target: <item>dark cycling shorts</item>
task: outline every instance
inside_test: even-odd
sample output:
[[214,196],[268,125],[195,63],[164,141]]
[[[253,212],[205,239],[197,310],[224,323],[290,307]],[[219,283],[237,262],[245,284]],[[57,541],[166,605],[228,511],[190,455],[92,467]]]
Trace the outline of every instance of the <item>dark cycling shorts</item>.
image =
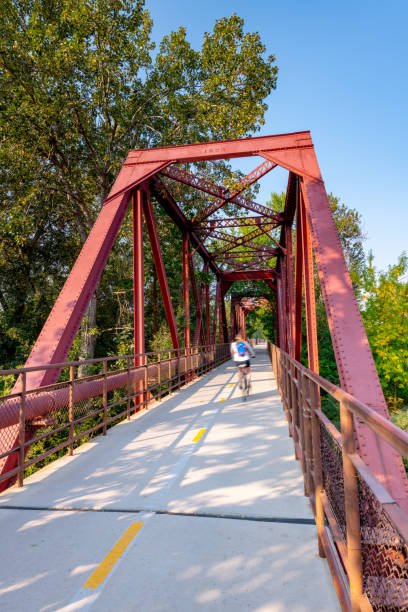
[[238,368],[250,367],[250,361],[248,358],[248,360],[240,362],[235,362]]

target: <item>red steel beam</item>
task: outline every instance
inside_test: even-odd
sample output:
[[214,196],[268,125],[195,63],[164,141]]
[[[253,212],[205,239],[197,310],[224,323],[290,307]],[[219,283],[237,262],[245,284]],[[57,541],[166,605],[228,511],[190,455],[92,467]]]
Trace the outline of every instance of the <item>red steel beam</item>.
[[[201,284],[200,291],[200,296],[198,291],[195,272],[193,258],[191,253],[189,253],[189,268],[190,280],[196,316],[195,327],[193,338],[193,346],[198,346],[200,337],[201,335],[202,344],[205,344],[204,335],[203,331],[201,327],[202,321],[202,301],[204,294],[201,294],[201,290],[203,287]],[[197,335],[197,341],[195,340]]]
[[276,275],[275,269],[269,269],[267,270],[257,270],[235,271],[225,271],[223,274],[223,281],[230,281],[257,280],[274,280]]
[[127,166],[132,166],[151,162],[183,163],[199,161],[234,158],[251,156],[255,154],[260,155],[302,176],[308,176],[315,179],[321,179],[320,171],[314,153],[313,145],[309,131],[286,134],[203,143],[130,151],[125,162]]
[[285,328],[285,319],[283,302],[282,281],[281,277],[278,277],[276,281],[277,289],[277,316],[278,320],[279,340],[279,347],[285,350],[286,343]]
[[209,345],[211,340],[210,335],[210,327],[211,321],[210,314],[210,297],[209,284],[205,284],[205,294],[206,316],[206,341],[207,345]]
[[174,200],[164,185],[156,175],[151,180],[151,184],[153,195],[160,204],[166,213],[175,224],[182,232],[187,229],[190,233],[190,240],[194,247],[196,247],[196,251],[202,258],[204,262],[208,262],[211,269],[216,275],[220,275],[221,272],[212,257],[195,231],[191,222],[187,219]]
[[[212,230],[208,237],[211,236],[230,243],[233,245],[223,250],[222,253],[224,254],[228,252],[234,248],[250,244],[251,245],[255,245],[261,249],[265,248],[265,245],[254,243],[253,244],[252,239],[260,236],[266,233],[275,227],[272,223],[264,227],[260,227],[250,232],[244,236],[235,236],[221,232],[217,230]],[[275,240],[268,235],[268,237],[272,242],[276,242]],[[281,251],[281,247],[278,243],[277,247],[279,252]]]
[[[200,232],[208,232],[214,229],[222,228],[239,227],[254,226],[271,225],[271,221],[270,218],[263,215],[254,217],[230,218],[217,219],[211,220],[205,224],[195,225],[196,230]],[[282,221],[274,223],[276,229]]]
[[[341,384],[342,388],[364,403],[375,409],[380,414],[389,419],[388,412],[352,285],[323,182],[310,180],[307,176],[302,179],[302,191],[311,232],[316,262],[318,271]],[[355,421],[359,452],[380,481],[407,512],[408,510],[408,483],[401,458],[387,444],[376,437],[374,433],[362,424]]]
[[203,321],[203,302],[205,294],[205,290],[206,286],[202,283],[200,287],[198,299],[196,306],[196,317],[194,334],[193,339],[193,347],[197,347],[199,345],[200,337],[201,336],[203,345],[206,344],[206,337],[204,333],[202,325]]
[[226,197],[225,196],[207,206],[198,217],[199,223],[206,219],[228,202],[230,202],[239,195],[252,184],[257,181],[277,166],[277,164],[266,160],[251,172],[240,180],[236,189]]
[[[199,190],[222,199],[228,198],[229,192],[226,188],[216,185],[189,172],[181,168],[170,166],[162,174],[167,177],[193,187]],[[230,199],[231,202],[239,205],[251,211],[265,216],[272,219],[279,223],[281,220],[281,214],[251,200],[242,195],[238,195]]]
[[303,241],[302,218],[300,200],[300,191],[299,180],[297,177],[296,186],[296,247],[295,270],[295,355],[295,359],[300,362],[301,358],[302,330],[302,305],[303,289],[302,285],[303,273]]
[[319,375],[319,366],[318,343],[316,315],[314,281],[313,256],[309,226],[302,197],[301,195],[300,200],[301,220],[303,252],[303,265],[305,296],[306,324],[308,357],[308,367]]
[[[144,317],[144,264],[143,241],[143,202],[145,195],[144,189],[138,187],[133,195],[132,203],[133,221],[133,290],[134,312],[134,351],[136,355],[134,361],[134,366],[139,366],[144,365],[144,358],[142,354],[145,352]],[[143,381],[138,381],[135,386],[135,406],[140,403],[143,390]]]
[[214,256],[214,259],[218,259],[222,258],[223,261],[227,259],[233,259],[237,258],[250,257],[266,259],[270,259],[276,255],[271,256],[269,252],[262,252],[264,251],[258,253],[253,250],[244,250],[242,251],[235,251],[229,252],[225,255],[222,254]]
[[292,227],[288,223],[285,227],[286,239],[285,238],[286,253],[286,263],[287,285],[287,300],[288,322],[288,337],[290,346],[289,347],[291,356],[294,357],[295,348],[294,347],[294,343],[295,311],[294,283],[293,274],[292,240]]
[[[253,250],[254,253],[262,253],[269,254],[271,258],[280,255],[282,251],[281,247],[279,248],[273,248],[256,243],[248,241],[249,242],[241,243],[237,244],[236,247],[244,246]],[[228,248],[223,251],[216,251],[214,254],[214,259],[218,259],[226,253],[229,253],[234,247]]]
[[190,345],[190,308],[189,285],[189,236],[187,232],[184,232],[182,238],[182,257],[183,279],[183,295],[184,317],[184,346],[189,349]]
[[147,192],[143,207],[146,225],[150,241],[155,268],[159,282],[164,308],[173,346],[173,348],[179,348],[180,346],[176,322],[169,289],[168,282],[160,246],[149,192]]
[[211,342],[213,345],[216,341],[217,324],[219,316],[219,310],[221,298],[221,280],[219,277],[217,280],[215,299],[212,325]]

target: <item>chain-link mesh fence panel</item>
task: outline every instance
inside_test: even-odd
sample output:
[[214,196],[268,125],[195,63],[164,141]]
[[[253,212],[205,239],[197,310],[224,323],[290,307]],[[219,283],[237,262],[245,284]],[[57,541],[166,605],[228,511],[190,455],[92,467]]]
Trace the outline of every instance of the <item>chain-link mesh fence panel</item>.
[[338,443],[328,431],[322,422],[320,425],[321,445],[321,456],[323,483],[323,487],[325,491],[334,515],[343,535],[346,540],[346,526],[345,511],[344,488],[342,457],[341,447]]
[[402,612],[408,610],[408,549],[406,541],[393,525],[386,512],[372,491],[363,480],[359,477],[359,493],[363,578],[363,587],[375,612]]

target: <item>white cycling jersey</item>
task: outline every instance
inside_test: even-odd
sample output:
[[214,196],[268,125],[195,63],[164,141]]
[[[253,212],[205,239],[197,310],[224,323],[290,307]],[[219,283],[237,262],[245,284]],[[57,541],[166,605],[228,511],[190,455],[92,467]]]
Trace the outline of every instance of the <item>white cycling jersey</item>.
[[[231,355],[234,362],[238,363],[247,361],[250,357],[255,357],[255,354],[252,348],[248,342],[242,340],[240,341],[232,342],[230,347],[231,351]],[[237,345],[239,342],[243,343],[247,349],[245,355],[239,355]]]

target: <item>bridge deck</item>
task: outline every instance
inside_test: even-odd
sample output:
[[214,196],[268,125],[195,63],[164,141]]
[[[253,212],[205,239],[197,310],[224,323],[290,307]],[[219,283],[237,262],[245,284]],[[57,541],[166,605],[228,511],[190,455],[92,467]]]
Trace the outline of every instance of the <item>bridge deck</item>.
[[294,459],[292,446],[265,348],[259,348],[254,366],[252,396],[243,404],[231,361],[162,402],[159,406],[109,430],[107,437],[100,437],[78,449],[73,457],[65,457],[27,479],[24,490],[12,489],[0,496],[1,555],[0,608],[3,612],[73,610],[162,612],[225,611],[251,610],[280,612],[335,611],[340,609],[325,561],[318,557],[316,531],[307,499],[303,495],[303,482],[299,465]]

